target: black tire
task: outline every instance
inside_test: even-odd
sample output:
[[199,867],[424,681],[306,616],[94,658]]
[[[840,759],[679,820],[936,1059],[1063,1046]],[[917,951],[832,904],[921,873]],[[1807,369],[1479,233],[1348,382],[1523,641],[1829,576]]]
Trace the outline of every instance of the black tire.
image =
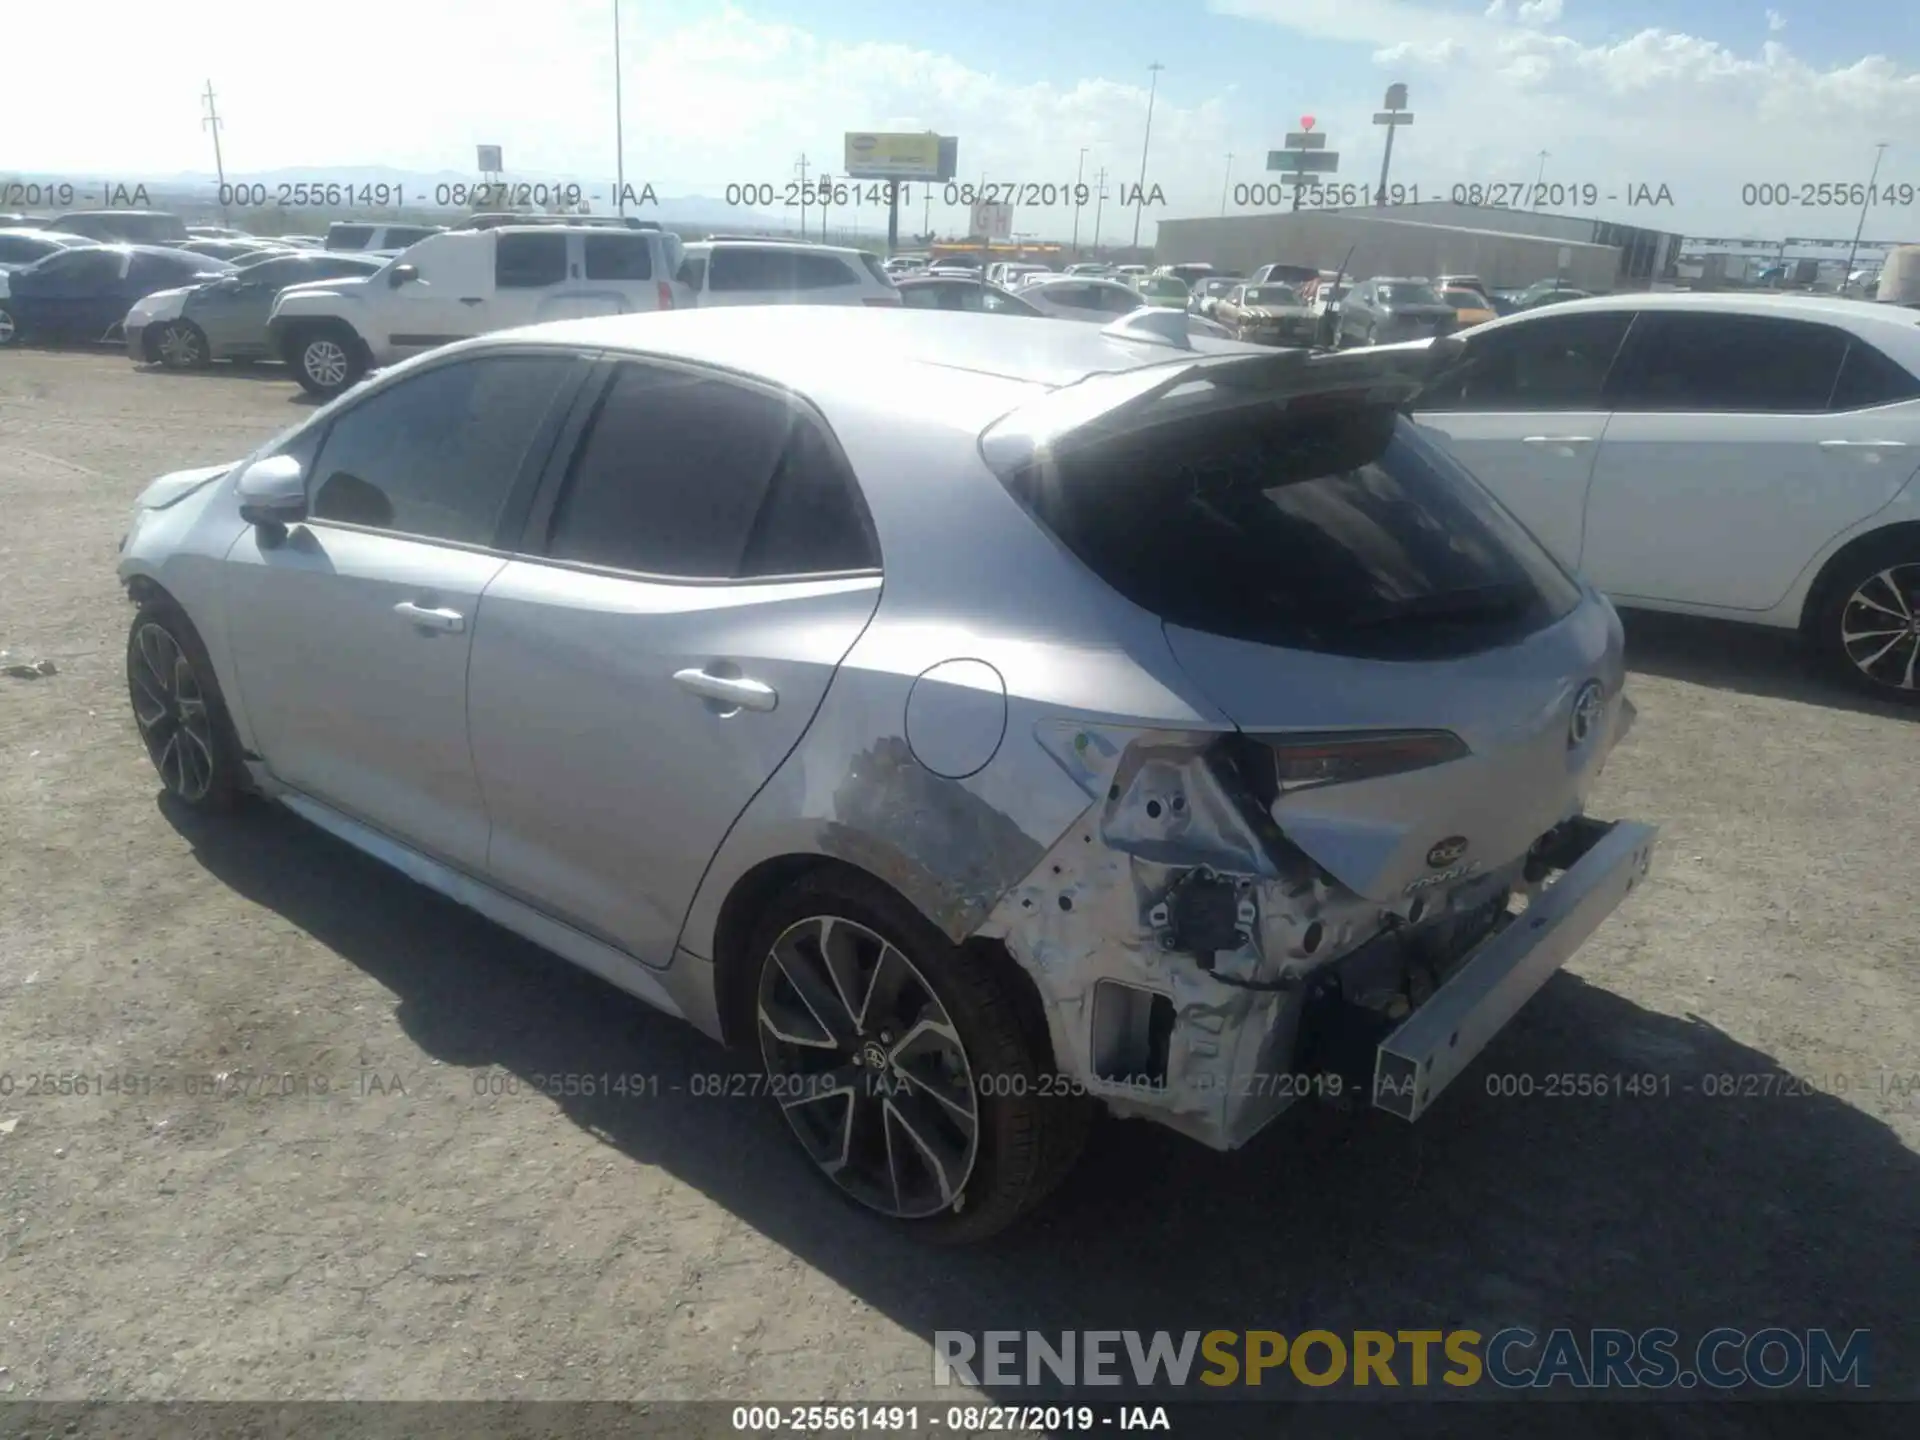
[[305,327],[293,333],[287,342],[286,359],[300,385],[310,393],[323,398],[338,395],[359,381],[369,368],[364,346],[348,327],[336,323]]
[[[990,1238],[1035,1208],[1069,1172],[1084,1146],[1095,1112],[1093,1102],[1056,1078],[1041,1023],[986,955],[955,945],[890,889],[863,876],[833,872],[807,877],[780,895],[759,918],[748,941],[752,970],[744,1029],[799,1147],[844,1197],[916,1237],[940,1244],[967,1244]],[[863,1065],[858,1054],[882,1049],[889,1010],[908,1027],[894,1054],[908,1049],[913,1032],[945,1026],[957,1037],[975,1115],[959,1183],[922,1192],[917,1208],[902,1205],[902,1180],[939,1175],[927,1147],[901,1145],[887,1157],[892,1205],[872,1200],[873,1176],[864,1185],[848,1163],[836,1175],[804,1132],[810,1125],[840,1138],[842,1154],[852,1154],[856,1118],[887,1106],[887,1092],[862,1091],[869,1110],[856,1113],[862,1097],[839,1088],[812,1089],[812,1083]],[[890,962],[882,955],[868,974],[859,1020],[845,1006],[837,1014],[863,1037],[831,1054],[787,1042],[766,1016],[784,1020],[797,1012],[778,1004],[782,990],[808,1005],[773,952],[778,941],[790,958],[821,919],[851,923],[850,955],[872,940],[890,946],[938,1005],[902,1011],[900,995],[913,999],[912,986],[882,979]],[[868,1139],[920,1134],[906,1116],[881,1117],[879,1135],[865,1130]],[[782,1052],[824,1054],[820,1069],[804,1076],[787,1064]],[[920,1101],[921,1114],[951,1121],[953,1106]],[[859,1071],[869,1088],[877,1057]],[[892,1004],[874,998],[883,986],[897,996]],[[893,1154],[908,1156],[904,1178]]]
[[1904,530],[1867,543],[1849,555],[1821,582],[1821,599],[1811,618],[1811,638],[1828,672],[1857,691],[1902,703],[1920,705],[1920,531]]
[[127,655],[129,693],[137,728],[166,790],[173,799],[195,810],[212,813],[230,810],[247,787],[241,749],[204,644],[182,610],[168,598],[153,598],[141,604],[129,629]]
[[152,353],[163,367],[178,370],[207,368],[211,363],[210,345],[203,331],[190,320],[175,320],[162,326],[151,342]]
[[19,343],[23,336],[23,330],[13,313],[4,302],[0,302],[0,348]]

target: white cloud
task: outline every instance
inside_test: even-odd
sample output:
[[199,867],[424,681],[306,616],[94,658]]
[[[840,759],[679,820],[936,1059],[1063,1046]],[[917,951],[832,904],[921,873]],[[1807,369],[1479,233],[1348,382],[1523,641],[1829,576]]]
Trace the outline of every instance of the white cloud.
[[1787,27],[1787,18],[1779,12],[1768,8],[1765,13],[1769,32],[1778,33]]
[[[16,65],[0,88],[5,163],[40,173],[165,174],[211,169],[197,92],[212,75],[227,128],[221,133],[229,171],[387,164],[408,169],[468,171],[475,143],[501,143],[514,179],[613,174],[613,70],[606,0],[543,0],[540,24],[528,25],[524,0],[329,0],[326,24],[254,0],[195,0],[196,24],[184,28],[146,0],[31,6],[9,18],[9,54],[84,54],[88,92],[110,99],[74,104],[71,72],[57,65]],[[1552,154],[1546,179],[1606,186],[1668,183],[1678,205],[1655,212],[1599,207],[1610,218],[1716,233],[1818,233],[1851,219],[1823,210],[1761,212],[1740,209],[1741,183],[1760,180],[1864,180],[1874,142],[1920,133],[1920,73],[1883,55],[1834,66],[1810,65],[1775,39],[1754,52],[1660,28],[1591,45],[1499,0],[1212,0],[1212,8],[1290,33],[1353,46],[1354,61],[1291,60],[1284,45],[1275,93],[1296,94],[1343,154],[1342,179],[1365,184],[1378,172],[1382,131],[1370,123],[1386,80],[1406,80],[1418,122],[1395,139],[1394,178],[1445,194],[1454,183],[1521,176],[1531,181],[1543,147]],[[1116,188],[1138,178],[1148,75],[1077,72],[1069,60],[1052,60],[1053,80],[1018,79],[900,39],[847,43],[757,16],[746,0],[676,19],[633,0],[624,11],[625,171],[666,193],[720,195],[729,181],[784,183],[802,151],[815,171],[839,169],[844,128],[931,129],[960,136],[964,177],[1072,184],[1083,147],[1089,181],[1104,166],[1112,194],[1103,211],[1105,236],[1130,223]],[[1155,107],[1148,181],[1164,187],[1167,215],[1218,213],[1227,152],[1237,181],[1261,179],[1259,156],[1298,113],[1200,76],[1164,75]],[[1883,182],[1920,180],[1915,154],[1889,150]],[[1913,224],[1911,211],[1875,211],[1870,235]],[[1070,207],[1034,214],[1034,224],[1064,234]],[[1549,0],[1518,7],[1542,18]]]
[[1543,25],[1558,21],[1563,15],[1563,0],[1522,0],[1518,8],[1518,19],[1522,24]]

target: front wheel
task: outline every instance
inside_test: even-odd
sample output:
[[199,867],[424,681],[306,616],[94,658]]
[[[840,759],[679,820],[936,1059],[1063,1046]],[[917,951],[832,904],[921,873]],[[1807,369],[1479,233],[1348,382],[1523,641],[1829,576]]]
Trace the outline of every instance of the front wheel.
[[329,399],[349,388],[365,374],[367,365],[356,339],[336,328],[309,331],[296,336],[289,345],[289,361],[300,384],[311,393]]
[[1865,548],[1836,575],[1816,621],[1815,641],[1832,672],[1858,690],[1911,704],[1920,704],[1920,539],[1908,533]]
[[166,790],[178,801],[200,811],[229,809],[244,787],[240,748],[204,646],[185,613],[169,601],[142,604],[130,628],[127,651],[127,670],[132,707],[141,738]]
[[162,366],[173,369],[194,369],[206,367],[210,362],[210,348],[204,334],[198,326],[189,321],[179,320],[165,324],[157,338],[155,349]]
[[0,303],[0,348],[15,343],[21,338],[21,332],[15,317],[11,311],[4,303]]
[[844,1196],[917,1234],[946,1244],[979,1241],[1004,1229],[1040,1202],[1067,1172],[1084,1142],[1093,1104],[1057,1076],[1031,1023],[1023,1024],[1013,985],[979,954],[953,944],[892,892],[863,878],[833,876],[803,880],[768,909],[751,942],[756,964],[753,1023],[769,1089],[806,1156]]

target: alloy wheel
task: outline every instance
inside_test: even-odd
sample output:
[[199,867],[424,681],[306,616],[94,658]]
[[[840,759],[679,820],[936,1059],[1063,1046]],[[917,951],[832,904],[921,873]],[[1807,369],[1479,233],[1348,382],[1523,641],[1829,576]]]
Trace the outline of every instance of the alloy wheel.
[[799,919],[776,938],[760,974],[757,1015],[761,1049],[773,1093],[808,1156],[848,1195],[875,1211],[904,1220],[926,1218],[954,1208],[971,1175],[979,1145],[979,1111],[973,1070],[957,1029],[926,978],[901,950],[864,925],[835,915]]
[[207,795],[213,783],[215,767],[211,717],[198,676],[173,635],[157,622],[141,625],[130,648],[128,671],[135,718],[149,754],[166,788],[182,801],[196,803]]
[[198,365],[204,357],[200,334],[195,330],[184,325],[171,324],[161,334],[159,348],[162,361],[169,366],[186,367]]
[[16,323],[10,311],[0,306],[0,345],[6,345],[12,343],[17,337]]
[[1842,651],[1858,671],[1878,686],[1911,692],[1920,687],[1920,563],[1893,565],[1868,577],[1855,588],[1840,612],[1840,638]]
[[317,385],[330,389],[342,385],[347,378],[349,363],[345,350],[335,341],[322,338],[309,341],[302,351],[302,365],[309,378]]

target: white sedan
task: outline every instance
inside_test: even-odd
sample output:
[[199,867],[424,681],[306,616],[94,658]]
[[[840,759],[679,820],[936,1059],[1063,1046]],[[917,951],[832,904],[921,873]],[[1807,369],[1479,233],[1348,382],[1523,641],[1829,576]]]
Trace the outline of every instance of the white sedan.
[[1585,299],[1488,323],[1460,339],[1464,359],[1420,400],[1416,419],[1447,436],[1455,453],[1561,560],[1621,604],[1802,630],[1842,677],[1871,692],[1920,703],[1920,369],[1920,316],[1899,307],[1817,296],[1643,294]]

